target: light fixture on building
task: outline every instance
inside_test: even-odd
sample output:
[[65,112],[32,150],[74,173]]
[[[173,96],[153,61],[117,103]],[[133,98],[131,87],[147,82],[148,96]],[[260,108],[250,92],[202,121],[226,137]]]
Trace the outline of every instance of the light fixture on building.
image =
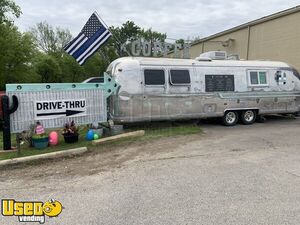
[[221,43],[223,47],[230,47],[232,44],[234,40],[235,39],[228,38],[230,39],[225,40],[227,41],[222,41]]

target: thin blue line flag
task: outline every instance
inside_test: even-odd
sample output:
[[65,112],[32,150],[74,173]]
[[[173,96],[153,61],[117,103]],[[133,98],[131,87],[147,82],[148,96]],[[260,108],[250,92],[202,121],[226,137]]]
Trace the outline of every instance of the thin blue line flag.
[[103,45],[107,42],[111,35],[112,35],[110,31],[102,24],[100,19],[96,13],[93,13],[81,31],[78,36],[68,43],[64,48],[65,51],[76,59],[77,62],[81,65],[91,56]]

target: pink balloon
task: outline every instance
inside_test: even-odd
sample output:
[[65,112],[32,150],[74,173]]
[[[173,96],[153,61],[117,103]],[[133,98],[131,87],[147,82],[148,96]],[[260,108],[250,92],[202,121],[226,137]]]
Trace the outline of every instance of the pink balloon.
[[49,138],[49,144],[50,146],[54,146],[58,144],[59,137],[57,132],[53,131],[51,133],[50,131]]

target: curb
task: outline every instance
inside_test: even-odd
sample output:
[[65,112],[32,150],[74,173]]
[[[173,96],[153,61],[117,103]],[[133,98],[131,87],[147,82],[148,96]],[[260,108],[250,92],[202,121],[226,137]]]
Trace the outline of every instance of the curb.
[[129,132],[121,134],[108,137],[99,139],[97,140],[92,141],[92,144],[95,145],[101,144],[105,142],[112,141],[124,138],[132,137],[136,137],[145,135],[145,131],[143,130],[137,130],[139,131]]
[[58,158],[66,156],[77,155],[85,153],[87,151],[88,151],[87,147],[81,147],[79,148],[71,149],[55,152],[47,153],[39,155],[30,156],[17,158],[5,160],[0,161],[0,167],[3,166],[20,164],[21,163],[30,162],[40,160],[49,159]]

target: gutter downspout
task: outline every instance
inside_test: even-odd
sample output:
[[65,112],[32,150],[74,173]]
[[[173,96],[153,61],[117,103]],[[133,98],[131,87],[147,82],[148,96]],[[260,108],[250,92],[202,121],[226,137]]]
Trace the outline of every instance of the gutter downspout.
[[246,56],[246,60],[249,60],[249,53],[250,39],[250,26],[248,26],[247,29],[247,41]]

